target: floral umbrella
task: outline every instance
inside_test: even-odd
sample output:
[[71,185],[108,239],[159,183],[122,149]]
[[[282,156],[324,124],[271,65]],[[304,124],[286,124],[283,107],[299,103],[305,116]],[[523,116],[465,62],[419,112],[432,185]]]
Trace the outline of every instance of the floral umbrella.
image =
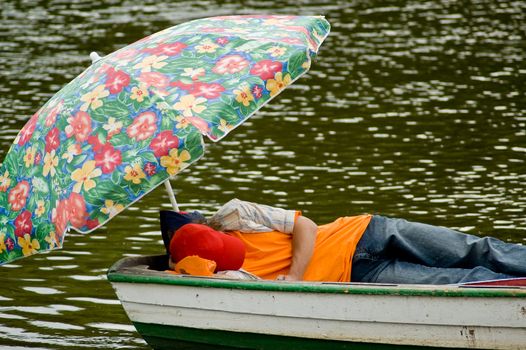
[[97,60],[80,75],[64,87],[33,115],[17,136],[0,168],[0,264],[39,252],[62,247],[65,232],[71,229],[85,233],[98,228],[118,213],[201,157],[204,151],[203,135],[217,142],[309,69],[311,61],[331,27],[323,17],[301,16],[228,16],[195,20],[159,32]]

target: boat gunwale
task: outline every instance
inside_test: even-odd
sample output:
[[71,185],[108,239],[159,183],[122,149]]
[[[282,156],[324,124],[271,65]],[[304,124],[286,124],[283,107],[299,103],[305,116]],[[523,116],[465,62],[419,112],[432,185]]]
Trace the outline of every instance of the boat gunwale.
[[280,292],[319,293],[338,294],[402,296],[451,297],[489,297],[526,298],[526,287],[491,287],[451,285],[413,285],[379,284],[348,282],[300,282],[257,280],[240,280],[212,277],[213,278],[172,274],[159,270],[148,269],[148,262],[164,257],[162,256],[124,258],[118,261],[108,270],[107,275],[108,280],[113,283],[133,283],[171,285],[194,287]]

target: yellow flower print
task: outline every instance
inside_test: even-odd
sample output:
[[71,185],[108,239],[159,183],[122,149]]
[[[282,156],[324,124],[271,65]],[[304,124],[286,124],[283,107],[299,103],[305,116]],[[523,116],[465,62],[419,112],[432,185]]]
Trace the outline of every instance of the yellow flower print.
[[254,96],[252,94],[250,90],[250,87],[245,85],[245,86],[241,88],[241,90],[236,89],[233,91],[236,96],[236,101],[243,104],[245,107],[249,107],[250,102],[254,100]]
[[270,91],[270,96],[274,96],[277,94],[291,82],[291,78],[289,74],[286,74],[285,77],[282,77],[282,72],[277,72],[274,77],[274,79],[270,79],[268,80],[266,85],[266,89]]
[[5,233],[0,233],[0,253],[4,252],[2,251],[7,251],[7,249],[5,243]]
[[200,45],[196,46],[196,49],[198,53],[212,53],[216,51],[219,46],[209,41],[205,41]]
[[91,107],[92,111],[102,106],[104,104],[101,100],[109,95],[109,90],[105,90],[105,85],[99,85],[92,91],[83,95],[83,96],[79,99],[85,103],[80,107],[80,110],[85,112]]
[[140,63],[136,64],[133,68],[137,69],[141,69],[141,72],[151,72],[152,68],[159,69],[163,67],[167,64],[167,62],[162,62],[169,57],[165,55],[160,56],[152,55],[143,59]]
[[36,149],[32,149],[34,148],[30,146],[31,147],[28,147],[24,156],[24,160],[25,164],[26,167],[30,167],[33,166],[35,159]]
[[45,212],[45,201],[41,200],[37,201],[37,208],[35,210],[35,214],[38,218],[39,217]]
[[146,176],[142,169],[141,168],[140,164],[136,163],[132,167],[128,165],[125,169],[125,173],[126,173],[124,177],[125,180],[133,182],[135,184],[140,184],[141,182]]
[[91,160],[84,163],[82,168],[76,169],[71,175],[71,179],[77,182],[73,188],[73,192],[80,193],[80,192],[84,186],[84,191],[88,191],[96,186],[96,184],[93,178],[100,176],[102,173],[101,169],[95,167],[95,161]]
[[204,68],[184,68],[184,73],[180,74],[183,76],[187,76],[194,80],[198,79],[200,76],[204,76],[205,75],[205,71]]
[[200,96],[196,99],[194,95],[189,94],[184,96],[180,98],[179,102],[175,103],[173,107],[175,109],[182,111],[183,116],[188,117],[192,116],[194,114],[191,112],[200,113],[206,109],[206,106],[200,105],[208,100]]
[[62,155],[62,159],[66,159],[69,164],[73,159],[73,157],[81,154],[82,150],[79,144],[73,144],[68,147],[66,152]]
[[101,212],[107,215],[111,218],[118,214],[118,213],[124,209],[124,206],[121,204],[116,204],[111,200],[105,200],[105,207],[101,208]]
[[108,137],[110,137],[119,133],[120,133],[121,130],[123,126],[123,124],[121,121],[117,121],[114,117],[110,117],[107,123],[103,125],[103,129],[105,129],[108,133]]
[[55,155],[55,150],[51,150],[53,151],[46,153],[44,159],[43,176],[48,176],[46,175],[51,174],[52,178],[56,173],[55,167],[58,166],[58,162],[59,162],[58,156]]
[[22,251],[25,257],[26,256],[31,255],[37,253],[37,250],[40,249],[40,245],[38,241],[35,239],[31,239],[30,235],[26,233],[23,237],[18,237],[18,244],[21,248],[22,246]]
[[0,192],[6,192],[9,187],[11,183],[11,179],[9,177],[9,171],[6,170],[4,174],[5,175],[0,175]]
[[187,127],[190,123],[187,118],[186,118],[182,116],[177,116],[176,119],[177,122],[176,127],[178,129],[182,129]]
[[45,237],[45,241],[49,244],[49,248],[52,249],[58,246],[58,242],[57,240],[55,231],[51,231],[48,236]]
[[309,69],[311,65],[311,61],[309,60],[305,61],[302,65],[302,69],[303,67],[306,71],[307,70]]
[[168,174],[172,176],[176,174],[183,168],[188,165],[183,162],[190,160],[191,158],[190,154],[187,150],[183,150],[179,156],[178,149],[171,149],[168,156],[161,157],[161,165],[167,169]]
[[277,57],[281,56],[286,52],[286,48],[277,46],[274,46],[270,48],[266,51],[273,57]]
[[140,103],[143,102],[144,98],[149,95],[149,93],[146,86],[145,85],[141,85],[138,87],[133,87],[131,91],[132,93],[130,97],[131,99],[135,100]]
[[227,123],[227,121],[221,118],[220,120],[220,124],[217,128],[225,133],[229,133],[228,132],[233,129],[233,126]]

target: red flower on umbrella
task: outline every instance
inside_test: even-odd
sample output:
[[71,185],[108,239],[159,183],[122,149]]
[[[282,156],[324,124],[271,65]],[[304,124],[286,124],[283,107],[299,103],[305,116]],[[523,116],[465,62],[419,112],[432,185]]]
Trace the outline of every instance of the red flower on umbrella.
[[25,210],[21,213],[20,213],[14,221],[15,229],[15,235],[19,237],[24,237],[24,234],[31,234],[31,233],[33,226],[31,219],[31,212]]
[[157,124],[157,118],[154,112],[144,112],[134,119],[133,123],[127,128],[127,133],[129,137],[133,138],[138,141],[144,140],[152,136],[157,129],[156,122]]
[[216,62],[215,66],[212,69],[213,72],[217,74],[233,74],[239,72],[248,67],[249,63],[246,59],[239,55],[229,55],[225,56]]
[[88,214],[86,210],[86,203],[83,196],[73,191],[68,199],[69,209],[69,219],[71,223],[75,228],[79,228],[83,227],[86,223],[88,218]]
[[86,225],[89,230],[93,229],[99,226],[99,224],[100,224],[98,219],[89,219],[86,221]]
[[67,119],[69,125],[66,126],[65,131],[67,137],[75,136],[75,139],[79,142],[83,142],[87,140],[89,135],[92,130],[92,123],[91,118],[88,113],[83,111],[79,111],[74,116]]
[[176,43],[165,44],[161,44],[154,48],[148,48],[143,50],[153,55],[158,55],[174,56],[179,54],[183,49],[187,47],[187,45],[183,43],[179,42],[174,42]]
[[24,180],[18,183],[9,193],[8,197],[8,201],[11,205],[11,209],[14,211],[18,211],[24,207],[26,203],[27,198],[29,194],[30,186],[28,182]]
[[113,68],[110,68],[107,72],[107,78],[105,86],[108,88],[111,94],[116,94],[121,92],[125,87],[129,85],[130,81],[130,76],[122,71],[117,71]]
[[99,138],[95,135],[92,135],[87,138],[88,143],[93,146],[92,147],[94,152],[101,152],[102,148],[103,148],[104,144],[100,142]]
[[195,97],[204,97],[210,99],[218,98],[225,89],[223,86],[217,83],[204,83],[198,82],[191,84],[185,84],[179,81],[170,84],[171,86],[175,86],[181,89],[186,90]]
[[33,134],[36,127],[37,122],[38,118],[38,112],[31,117],[31,118],[28,122],[21,130],[18,136],[19,137],[18,141],[18,145],[21,146],[25,145],[29,140]]
[[254,65],[250,71],[250,74],[259,76],[263,80],[267,80],[273,78],[276,72],[282,71],[282,63],[277,61],[267,60],[261,60]]
[[156,166],[154,163],[150,162],[146,163],[143,169],[144,172],[149,176],[153,176],[156,172]]
[[45,151],[49,153],[50,152],[57,149],[60,144],[59,133],[59,129],[55,127],[55,128],[51,129],[45,137],[46,141]]
[[120,151],[115,149],[109,142],[100,147],[98,153],[96,153],[94,157],[96,166],[101,168],[102,173],[110,173],[114,171],[116,167],[122,163],[122,157]]
[[55,226],[56,234],[61,237],[64,232],[69,221],[69,199],[64,199],[59,201],[58,201],[55,209],[53,209],[52,216],[52,221]]
[[173,134],[172,131],[168,130],[167,131],[163,131],[158,134],[151,142],[150,147],[153,151],[154,155],[157,157],[168,155],[170,149],[177,148],[179,145],[179,141],[178,137]]
[[260,85],[255,85],[251,90],[251,91],[255,98],[260,99],[262,95],[263,89]]
[[162,90],[169,86],[169,79],[166,75],[156,72],[144,72],[139,76],[138,80],[148,86],[152,86]]

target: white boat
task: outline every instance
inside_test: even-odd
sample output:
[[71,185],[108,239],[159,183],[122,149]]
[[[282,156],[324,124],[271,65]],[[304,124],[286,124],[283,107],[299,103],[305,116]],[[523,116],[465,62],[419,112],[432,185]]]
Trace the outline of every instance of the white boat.
[[490,283],[458,286],[396,285],[349,283],[312,283],[308,282],[254,281],[194,277],[167,273],[167,256],[123,258],[109,269],[108,276],[127,314],[139,332],[154,349],[194,348],[199,349],[229,347],[267,349],[392,349],[422,347],[439,348],[495,349],[526,349],[526,286],[523,279],[514,286],[502,286]]

